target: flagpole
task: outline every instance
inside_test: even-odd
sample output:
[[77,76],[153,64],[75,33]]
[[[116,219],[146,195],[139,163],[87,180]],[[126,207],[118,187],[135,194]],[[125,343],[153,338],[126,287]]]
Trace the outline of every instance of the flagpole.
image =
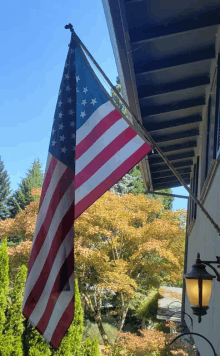
[[129,106],[109,79],[98,64],[91,54],[82,42],[73,29],[72,23],[65,26],[65,29],[70,29],[71,32],[75,37],[77,41],[99,71],[111,88],[115,93],[129,112],[141,131],[142,134],[145,139],[150,142],[152,148],[156,149],[158,153],[168,166],[177,178],[181,184],[187,191],[193,200],[200,208],[209,220],[214,227],[220,236],[220,228],[207,211],[204,207],[200,201],[194,194],[171,163],[167,158],[158,145],[147,131],[139,120],[136,116],[132,111]]

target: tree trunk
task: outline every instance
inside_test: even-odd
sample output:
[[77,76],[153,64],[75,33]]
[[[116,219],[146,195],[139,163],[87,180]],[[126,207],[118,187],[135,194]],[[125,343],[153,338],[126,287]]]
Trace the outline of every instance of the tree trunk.
[[97,325],[101,336],[103,340],[105,346],[109,346],[109,343],[107,334],[105,332],[102,322],[100,306],[100,298],[97,298],[97,312],[96,312],[91,300],[90,296],[86,295],[83,293],[81,294],[90,310],[92,314],[95,319]]
[[125,302],[123,293],[122,292],[120,293],[121,299],[121,311],[119,320],[118,325],[118,331],[121,332],[124,326],[125,320],[127,315],[129,304],[130,301],[127,302],[127,306]]
[[144,330],[146,329],[146,323],[144,318],[142,318],[142,324],[141,329]]

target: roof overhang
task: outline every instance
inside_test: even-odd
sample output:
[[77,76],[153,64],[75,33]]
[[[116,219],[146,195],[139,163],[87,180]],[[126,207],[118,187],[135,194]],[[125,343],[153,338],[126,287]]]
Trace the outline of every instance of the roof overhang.
[[[200,132],[200,124],[202,120],[202,114],[206,101],[206,94],[210,87],[210,70],[216,58],[216,36],[219,29],[220,19],[220,0],[209,1],[203,0],[194,1],[190,0],[181,1],[167,0],[102,0],[109,29],[112,44],[124,96],[132,110],[178,171],[188,185],[190,181],[190,175]],[[141,168],[146,187],[151,190],[157,190],[175,187],[181,185],[155,150],[142,160]]]

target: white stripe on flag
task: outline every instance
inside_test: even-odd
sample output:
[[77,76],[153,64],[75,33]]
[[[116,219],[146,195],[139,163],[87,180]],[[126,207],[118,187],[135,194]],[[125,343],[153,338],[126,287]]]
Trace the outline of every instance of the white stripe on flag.
[[[49,343],[51,339],[59,321],[74,295],[74,290],[70,290],[72,291],[66,291],[62,292],[57,300],[50,319],[46,329],[43,335],[44,339],[45,338]],[[73,273],[70,278],[70,280],[74,280]]]
[[54,285],[54,281],[55,281],[65,260],[66,260],[70,253],[73,253],[73,244],[74,232],[72,228],[61,245],[55,259],[51,270],[46,283],[43,291],[39,299],[35,308],[29,318],[32,324],[36,326],[40,320],[45,310],[52,290]]
[[46,166],[44,174],[44,178],[45,178],[49,167],[51,161],[53,157],[50,152],[48,154]]
[[26,301],[36,282],[41,272],[45,262],[48,256],[52,242],[61,221],[70,207],[74,199],[74,181],[73,181],[60,201],[57,207],[51,223],[45,240],[37,256],[29,274],[27,279],[25,293],[23,303],[25,306]]
[[119,135],[126,129],[128,128],[128,124],[126,123],[124,119],[121,119],[118,121],[113,125],[95,142],[80,158],[76,160],[76,174],[77,174],[85,167],[107,146]]
[[103,181],[114,171],[128,158],[141,147],[144,143],[144,142],[137,134],[135,137],[124,146],[101,167],[100,169],[75,191],[75,204],[76,204],[80,201],[95,188]]
[[103,118],[104,117],[108,115],[111,111],[115,110],[114,106],[112,105],[110,101],[107,102],[99,107],[95,111],[85,123],[77,130],[76,135],[76,145],[78,145],[92,130]]
[[49,206],[51,202],[51,197],[52,197],[55,190],[60,179],[67,168],[66,164],[65,166],[61,161],[58,161],[52,176],[45,196],[39,212],[37,218],[36,226],[32,245],[33,246],[36,237],[45,219],[48,209]]

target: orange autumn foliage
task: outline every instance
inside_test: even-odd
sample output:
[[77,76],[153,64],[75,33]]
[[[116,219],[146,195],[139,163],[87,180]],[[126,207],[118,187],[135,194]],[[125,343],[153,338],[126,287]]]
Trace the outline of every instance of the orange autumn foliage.
[[169,344],[177,335],[177,333],[167,334],[161,331],[155,329],[145,330],[139,330],[139,335],[128,332],[124,332],[118,333],[118,338],[116,344],[112,348],[113,354],[115,355],[114,350],[118,350],[117,356],[168,356],[176,355],[181,356],[191,356],[195,355],[195,346],[192,345],[190,340],[183,337],[176,341],[173,345],[169,346]]
[[[163,269],[162,279],[177,282],[181,277],[184,252],[184,230],[181,225],[180,217],[183,215],[183,211],[164,211],[160,200],[152,200],[141,194],[136,196],[129,194],[122,196],[107,192],[91,206],[76,220],[74,225],[75,235],[75,264],[77,273],[87,282],[94,281],[100,289],[111,289],[116,292],[124,291],[126,298],[133,297],[138,286],[137,276],[141,273],[148,275],[158,275]],[[17,235],[23,241],[20,246],[10,247],[10,258],[14,257],[13,265],[16,269],[23,260],[27,266],[31,245],[28,241],[32,241],[38,212],[41,189],[32,188],[32,194],[37,200],[32,202],[13,219],[0,220],[0,237],[12,238]],[[159,263],[155,263],[155,259],[159,259]]]
[[136,335],[129,332],[123,333],[119,333],[119,337],[117,345],[121,350],[121,355],[123,355],[123,350],[126,355],[145,356],[152,355],[159,356],[161,351],[166,347],[166,341],[165,334],[162,332],[153,329],[151,330],[139,330],[141,336]]

